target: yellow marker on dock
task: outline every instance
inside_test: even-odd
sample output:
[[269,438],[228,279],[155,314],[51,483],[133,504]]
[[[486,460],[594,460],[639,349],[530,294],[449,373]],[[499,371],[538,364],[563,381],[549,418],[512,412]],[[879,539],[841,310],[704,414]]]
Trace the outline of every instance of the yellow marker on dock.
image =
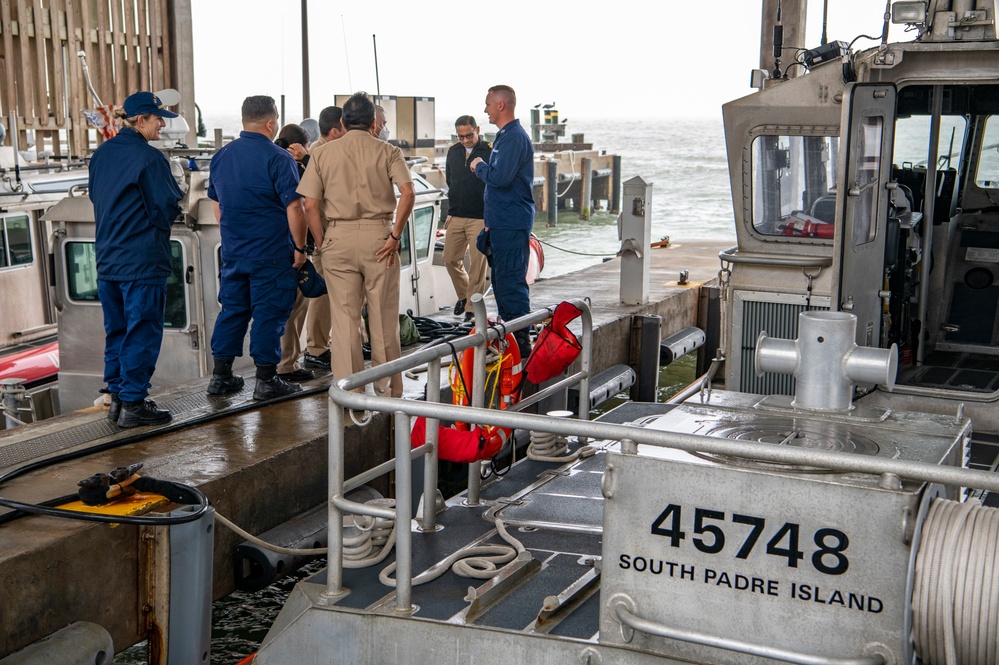
[[117,499],[107,504],[96,506],[89,506],[78,500],[59,506],[62,509],[79,512],[85,512],[116,516],[125,516],[145,514],[153,510],[171,503],[169,499],[159,494],[137,492],[129,496]]

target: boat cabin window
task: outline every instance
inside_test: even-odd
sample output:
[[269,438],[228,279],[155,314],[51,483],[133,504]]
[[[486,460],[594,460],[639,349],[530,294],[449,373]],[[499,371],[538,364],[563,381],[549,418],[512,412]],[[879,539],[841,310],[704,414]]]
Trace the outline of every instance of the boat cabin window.
[[413,262],[412,248],[410,242],[409,232],[410,224],[414,224],[415,234],[416,261],[425,260],[429,255],[435,239],[434,206],[423,206],[415,209],[410,221],[403,229],[399,252],[400,256],[400,266],[405,267]]
[[423,260],[428,257],[435,239],[434,216],[434,207],[427,206],[414,210],[413,216],[416,240],[417,260]]
[[838,136],[763,135],[754,139],[752,150],[752,172],[753,228],[758,233],[770,236],[829,239],[833,237],[836,196],[837,163],[839,151],[839,140]]
[[976,180],[977,184],[984,189],[999,189],[999,116],[990,116],[987,121]]
[[[922,212],[926,193],[927,162],[929,149],[930,117],[921,113],[908,116],[900,116],[896,121],[892,163],[892,179],[896,182],[908,201],[910,209],[916,212]],[[965,141],[968,131],[968,122],[964,116],[951,114],[941,115],[938,147],[936,200],[934,216],[934,224],[945,223],[956,213],[957,197],[958,169],[961,165]]]
[[863,117],[860,137],[862,141],[855,157],[858,162],[856,166],[856,187],[859,193],[855,209],[855,218],[853,228],[853,241],[855,246],[865,244],[874,240],[876,236],[878,211],[876,207],[880,202],[878,182],[881,166],[881,148],[883,140],[884,120],[879,116]]
[[29,218],[25,215],[20,215],[0,218],[0,268],[13,267],[32,264],[34,260],[31,239]]
[[[898,166],[908,164],[925,168],[927,159],[930,130],[930,117],[923,115],[914,115],[907,117],[901,117],[896,121],[894,142],[893,163]],[[938,149],[938,168],[956,168],[960,161],[967,129],[967,122],[964,117],[953,115],[942,115]],[[996,137],[999,141],[999,127],[996,127]]]
[[[66,260],[66,282],[70,301],[99,303],[95,247],[94,241],[70,241],[65,244]],[[165,328],[181,329],[187,327],[188,323],[184,269],[183,247],[180,242],[172,240],[170,244],[172,259],[172,271],[167,280],[167,293],[164,324]]]

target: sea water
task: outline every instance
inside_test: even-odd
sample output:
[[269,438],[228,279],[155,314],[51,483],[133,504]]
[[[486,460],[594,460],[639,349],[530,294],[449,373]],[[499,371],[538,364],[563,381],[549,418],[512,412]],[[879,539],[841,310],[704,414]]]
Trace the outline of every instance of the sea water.
[[[721,118],[713,119],[580,119],[567,124],[567,134],[584,133],[585,142],[622,158],[622,183],[636,175],[652,185],[652,240],[731,240],[735,240]],[[231,665],[254,652],[279,612],[287,596],[298,580],[324,566],[319,560],[302,572],[289,576],[257,594],[238,592],[213,603],[212,663]],[[575,214],[560,211],[556,227],[548,227],[546,213],[538,214],[534,231],[545,244],[545,278],[578,270],[615,256],[620,245],[617,234],[616,215],[596,210],[591,220],[581,222]],[[659,398],[662,402],[694,378],[692,360],[679,363],[661,383]],[[138,665],[147,661],[145,645],[137,645],[115,656],[114,665]],[[208,128],[221,127],[227,135],[238,135],[239,125],[236,116],[204,117]],[[447,138],[454,128],[446,121],[437,122],[439,136]],[[483,126],[483,132],[496,129]]]
[[[669,237],[672,242],[700,240],[735,241],[730,188],[727,169],[721,112],[716,117],[692,118],[570,119],[566,124],[566,136],[579,133],[596,150],[621,156],[623,183],[636,175],[652,185],[651,236],[654,241]],[[594,212],[590,221],[580,221],[577,215],[568,211],[559,211],[557,226],[547,226],[547,213],[537,214],[534,232],[544,243],[545,257],[544,277],[551,277],[577,270],[615,256],[620,247],[615,215],[605,209]],[[238,115],[206,115],[204,119],[210,137],[215,127],[221,128],[226,136],[237,136],[240,128]],[[453,119],[438,117],[436,122],[437,136],[446,140],[454,134]],[[477,118],[482,132],[492,134],[497,130],[480,113]]]

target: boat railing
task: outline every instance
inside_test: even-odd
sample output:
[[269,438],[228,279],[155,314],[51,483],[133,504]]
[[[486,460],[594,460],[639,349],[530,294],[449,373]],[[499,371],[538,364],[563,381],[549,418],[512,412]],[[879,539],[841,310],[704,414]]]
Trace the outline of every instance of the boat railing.
[[[475,322],[474,333],[450,342],[427,346],[405,357],[370,368],[334,383],[330,390],[329,425],[329,525],[340,525],[345,513],[395,520],[397,525],[396,546],[397,610],[406,611],[410,607],[412,580],[410,523],[412,519],[412,461],[424,455],[424,494],[420,528],[427,532],[436,530],[436,508],[438,424],[443,420],[490,424],[484,415],[502,413],[514,420],[503,425],[512,429],[527,429],[537,419],[548,422],[551,418],[518,412],[572,386],[579,386],[578,419],[588,420],[590,369],[593,333],[591,312],[588,303],[580,298],[568,301],[582,311],[580,370],[564,377],[501,411],[485,408],[486,350],[489,342],[551,318],[552,310],[542,309],[508,322],[489,324],[482,295],[476,294],[470,298]],[[345,429],[349,413],[362,410],[393,413],[395,440],[395,458],[348,479],[344,479]],[[440,403],[442,358],[468,350],[474,352],[470,406],[459,407]],[[354,392],[425,364],[428,376],[426,401],[380,396]],[[391,471],[395,471],[396,505],[394,509],[353,502],[345,498],[346,493]],[[332,600],[347,594],[343,586],[343,535],[340,529],[332,527],[329,531],[328,586],[325,597]],[[469,464],[466,505],[480,506],[481,462]],[[411,448],[410,419],[413,415],[426,417],[427,442],[416,448]]]
[[[394,520],[396,524],[396,612],[412,613],[412,460],[425,456],[423,508],[418,527],[425,532],[436,531],[437,428],[440,421],[458,421],[589,439],[620,442],[620,453],[633,456],[641,445],[826,469],[838,473],[855,473],[879,476],[884,487],[899,488],[903,479],[999,492],[999,475],[990,472],[919,462],[666,431],[632,425],[588,421],[588,402],[592,320],[590,310],[583,300],[570,301],[583,311],[581,370],[505,410],[483,408],[486,342],[546,319],[552,314],[543,309],[505,324],[488,325],[481,295],[471,297],[477,331],[450,344],[426,347],[406,357],[370,368],[334,382],[329,391],[329,506],[328,555],[327,586],[322,599],[331,605],[350,592],[343,586],[344,545],[342,525],[345,513]],[[375,411],[393,414],[395,435],[394,458],[345,481],[345,429],[347,412]],[[439,403],[441,359],[453,351],[474,349],[475,357],[471,407]],[[426,401],[367,394],[356,390],[426,363],[428,370]],[[578,418],[559,418],[520,412],[525,407],[571,384],[578,384],[580,393]],[[348,500],[345,495],[351,490],[393,470],[395,474],[396,504],[394,509]],[[427,443],[411,448],[410,416],[426,417]],[[478,506],[480,473],[478,463],[469,465],[469,487],[465,504]],[[604,492],[612,492],[611,469],[604,471]],[[966,421],[960,408],[953,418],[956,426]],[[828,418],[849,420],[849,415],[826,414]]]

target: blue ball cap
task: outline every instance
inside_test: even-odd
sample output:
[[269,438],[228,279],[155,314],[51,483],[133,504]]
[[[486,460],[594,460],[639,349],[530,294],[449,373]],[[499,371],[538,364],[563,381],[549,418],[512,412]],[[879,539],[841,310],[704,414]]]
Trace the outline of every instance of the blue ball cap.
[[148,114],[153,114],[165,118],[173,118],[178,117],[177,113],[167,110],[161,100],[151,92],[145,91],[141,91],[131,95],[124,100],[123,108],[128,118]]

